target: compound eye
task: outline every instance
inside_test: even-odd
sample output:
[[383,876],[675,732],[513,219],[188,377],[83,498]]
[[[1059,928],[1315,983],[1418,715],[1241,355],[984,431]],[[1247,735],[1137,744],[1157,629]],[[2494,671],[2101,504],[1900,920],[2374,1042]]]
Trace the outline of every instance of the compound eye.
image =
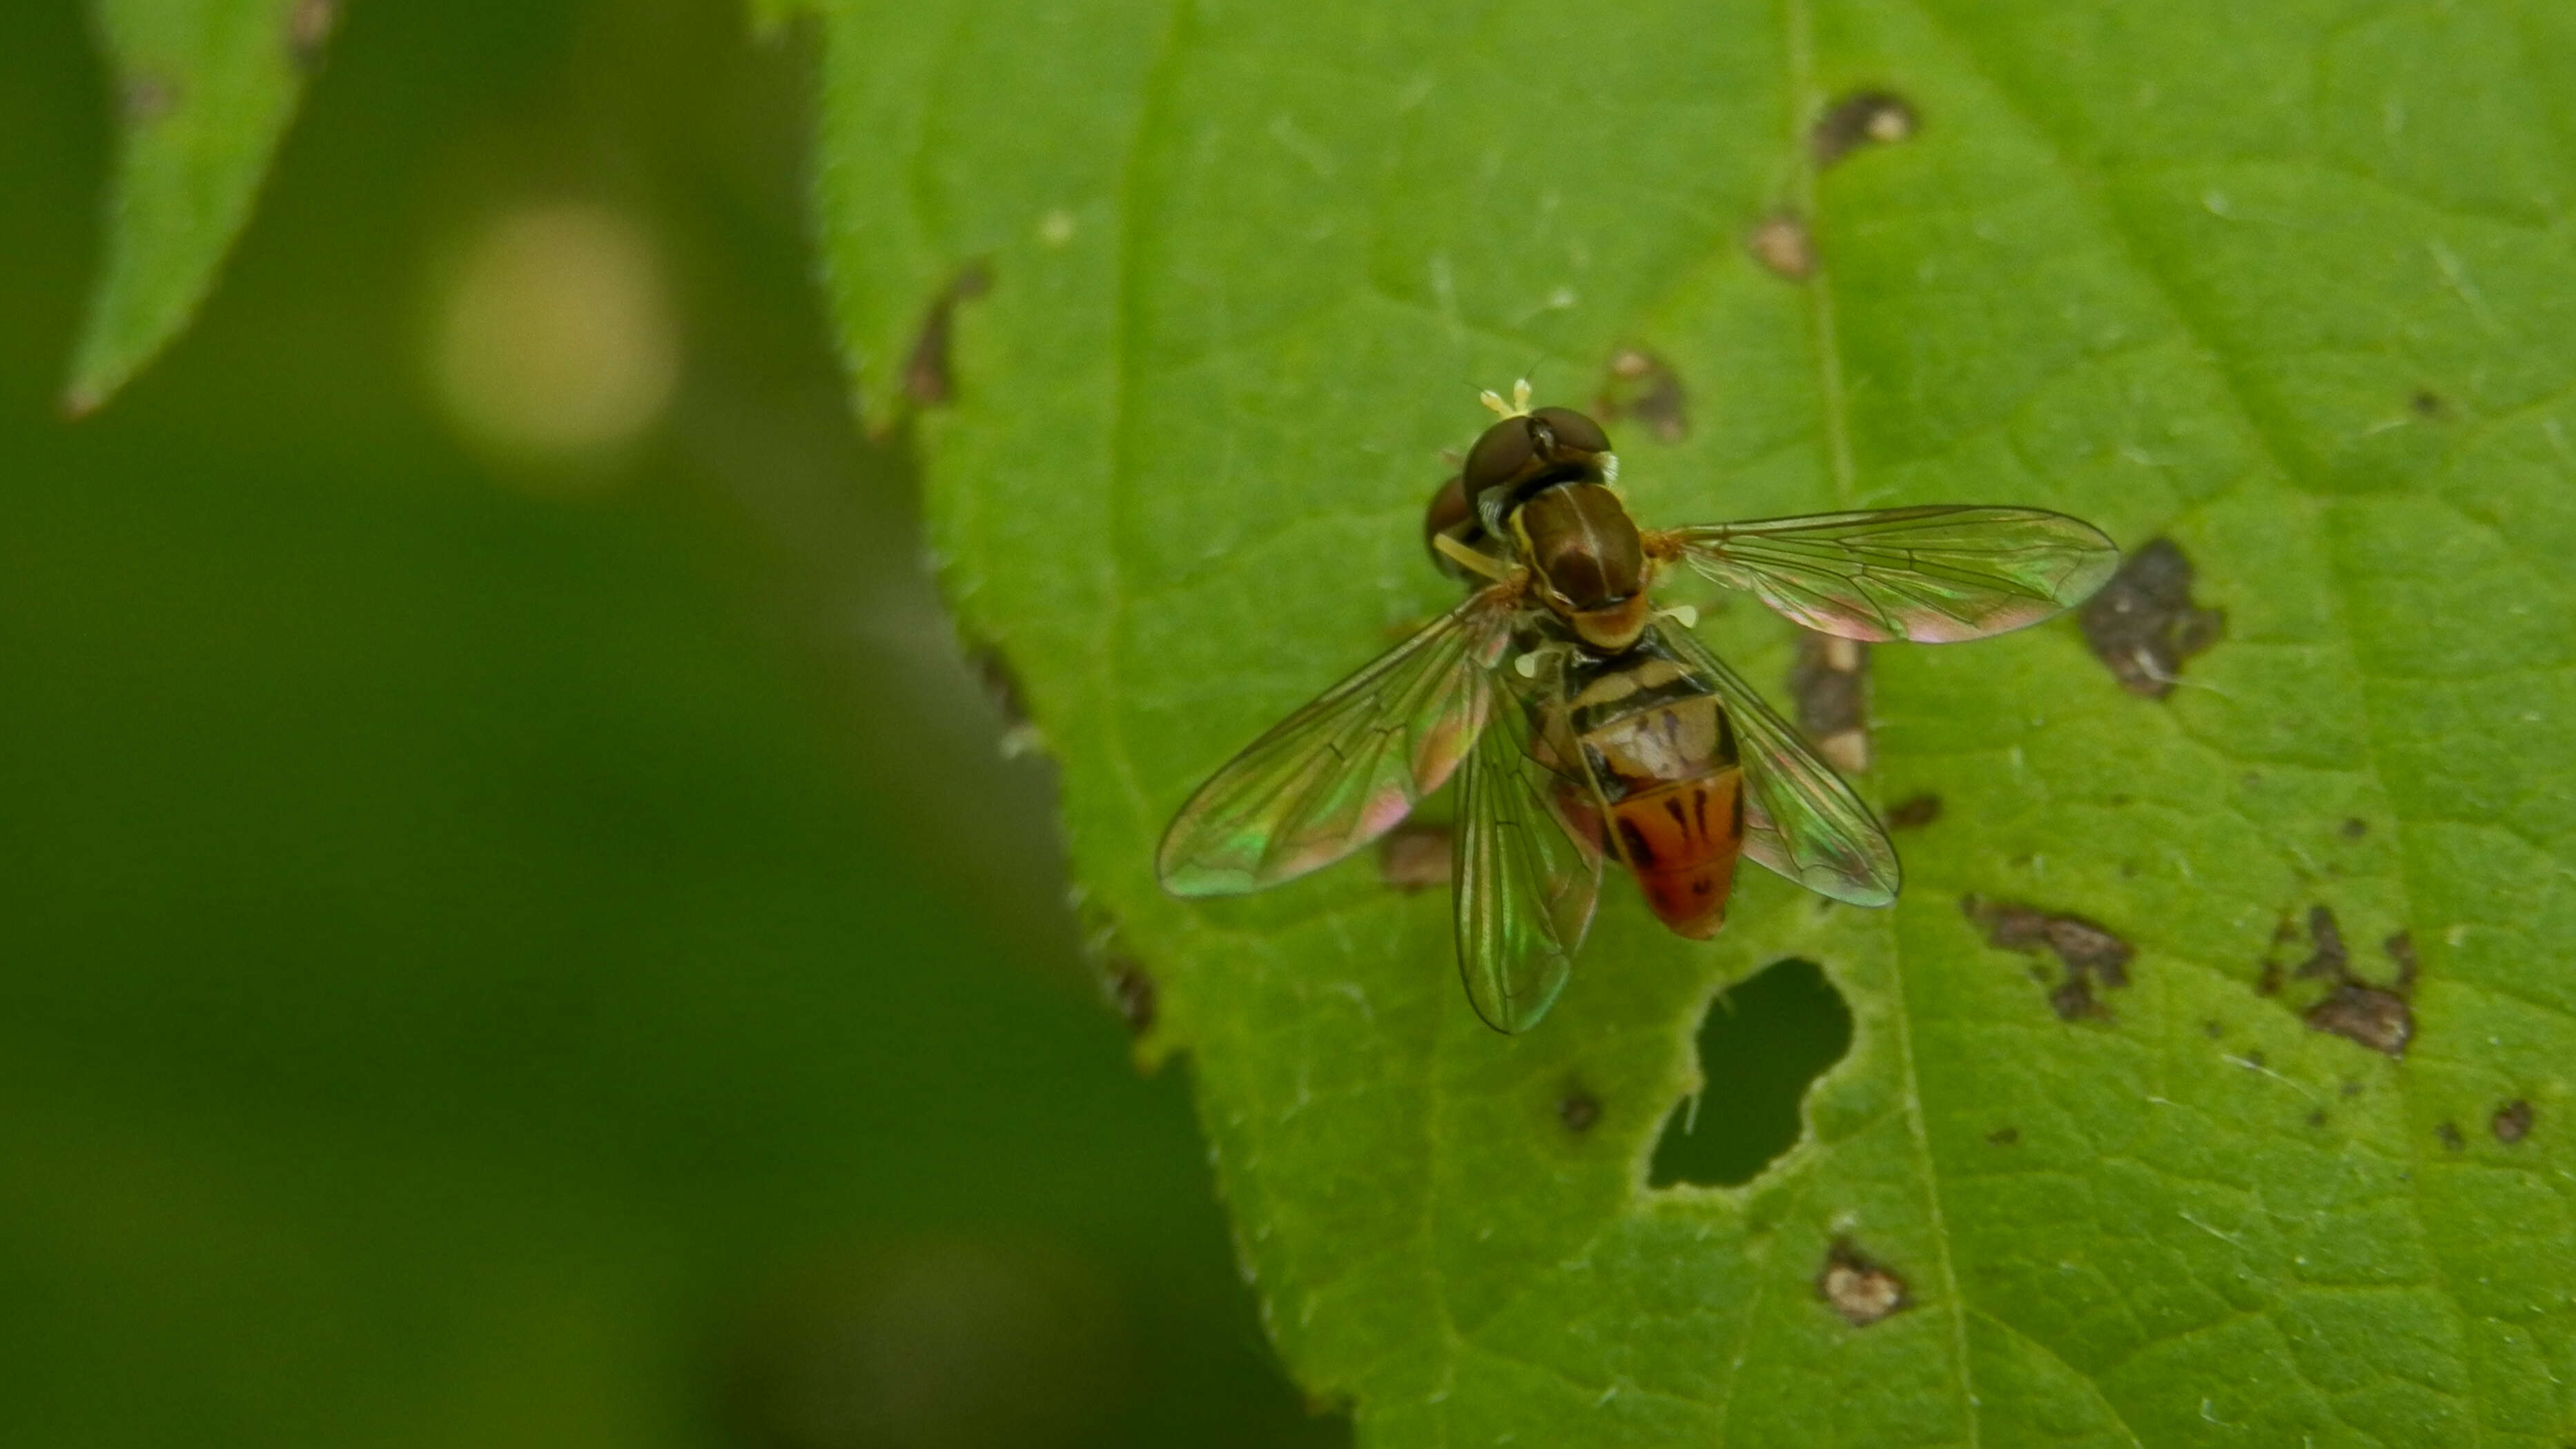
[[1424,524],[1426,537],[1461,528],[1475,521],[1475,515],[1467,504],[1461,476],[1452,476],[1436,491],[1427,507]]
[[1435,493],[1427,508],[1424,523],[1425,544],[1436,566],[1455,577],[1466,578],[1466,571],[1438,548],[1435,540],[1444,535],[1471,548],[1480,546],[1486,536],[1480,522],[1466,501],[1461,478],[1453,475]]
[[1516,417],[1501,420],[1485,430],[1471,449],[1462,471],[1463,492],[1471,504],[1484,490],[1514,481],[1531,463],[1535,447],[1528,418]]
[[1610,451],[1611,445],[1602,427],[1590,417],[1570,409],[1559,407],[1544,407],[1536,410],[1531,416],[1533,421],[1544,423],[1555,436],[1561,447],[1588,453],[1602,453]]

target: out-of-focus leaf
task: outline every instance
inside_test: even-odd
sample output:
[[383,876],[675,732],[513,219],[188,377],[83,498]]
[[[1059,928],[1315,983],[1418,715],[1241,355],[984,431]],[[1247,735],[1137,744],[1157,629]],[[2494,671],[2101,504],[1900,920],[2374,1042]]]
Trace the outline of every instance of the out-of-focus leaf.
[[[1003,648],[1064,768],[1066,823],[1088,902],[1162,988],[1153,1051],[1187,1050],[1248,1270],[1291,1368],[1380,1444],[2548,1445],[2576,1431],[2576,590],[2576,228],[2576,14],[2558,6],[1788,0],[1783,5],[833,3],[817,157],[823,257],[864,405],[884,417],[929,340],[950,386],[923,390],[922,440],[939,552],[966,627]],[[1886,913],[1831,907],[1749,871],[1734,924],[1711,945],[1671,939],[1614,889],[1572,987],[1541,1029],[1506,1041],[1479,1027],[1456,987],[1443,892],[1394,893],[1360,861],[1251,900],[1178,903],[1154,888],[1157,832],[1226,754],[1456,594],[1423,560],[1419,509],[1483,419],[1471,393],[1530,372],[1546,402],[1639,401],[1612,422],[1634,506],[1657,524],[1927,502],[2042,504],[2096,520],[2132,548],[2166,537],[2225,626],[2162,699],[2124,687],[2070,620],[1983,644],[1872,651],[1877,800],[1912,801],[1905,899]],[[1741,1191],[1647,1187],[1647,1154],[1694,1079],[1692,1032],[1718,986],[1791,954],[1820,964],[1853,1008],[1853,1048],[1809,1096],[1804,1144]],[[1757,681],[1783,679],[1785,628],[1741,603],[1707,631]],[[2102,634],[2132,687],[2168,687],[2131,614]],[[974,262],[991,284],[936,327],[949,279]]]
[[75,354],[63,404],[81,415],[104,404],[183,330],[214,283],[226,255],[248,219],[262,179],[337,18],[338,0],[92,0],[98,34],[113,74],[118,139],[105,228],[106,256]]

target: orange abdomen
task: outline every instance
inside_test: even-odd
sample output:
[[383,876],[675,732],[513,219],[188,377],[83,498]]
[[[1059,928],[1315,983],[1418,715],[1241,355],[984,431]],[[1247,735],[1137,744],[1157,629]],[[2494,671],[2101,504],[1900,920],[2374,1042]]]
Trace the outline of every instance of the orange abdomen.
[[1720,929],[1742,838],[1743,806],[1741,770],[1731,762],[1700,777],[1671,782],[1627,796],[1609,807],[1618,855],[1637,877],[1652,909],[1669,928],[1688,939],[1708,939]]

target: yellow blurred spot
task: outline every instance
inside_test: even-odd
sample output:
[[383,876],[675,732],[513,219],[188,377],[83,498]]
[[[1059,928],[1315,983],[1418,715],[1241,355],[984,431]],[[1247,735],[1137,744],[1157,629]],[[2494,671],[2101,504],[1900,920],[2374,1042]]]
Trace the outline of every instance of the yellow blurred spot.
[[670,400],[680,367],[677,328],[660,263],[645,229],[625,213],[590,203],[559,203],[522,209],[495,220],[472,242],[439,302],[431,351],[432,378],[452,420],[474,442],[531,459],[571,461],[608,451],[642,436],[658,420]]

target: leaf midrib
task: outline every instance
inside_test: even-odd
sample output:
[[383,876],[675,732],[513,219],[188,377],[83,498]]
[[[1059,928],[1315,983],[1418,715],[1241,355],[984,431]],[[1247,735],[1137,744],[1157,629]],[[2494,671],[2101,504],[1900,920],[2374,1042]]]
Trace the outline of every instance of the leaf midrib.
[[[1967,1335],[1967,1307],[1958,1278],[1939,1170],[1925,1125],[1904,953],[1891,908],[1870,918],[1870,927],[1880,938],[1897,997],[1890,1015],[1909,1142],[1918,1161],[1941,1292],[1951,1323],[1951,1344],[1969,1449],[1981,1449],[1983,1408],[1976,1388]],[[1820,408],[1835,510],[1856,508],[1858,494],[1843,364],[1838,338],[1830,260],[1819,249],[1803,286],[1819,379]],[[1815,78],[1812,0],[1785,0],[1789,140],[1797,156],[1792,182],[1796,216],[1812,231],[1820,215],[1817,162],[1804,134],[1824,102]]]

